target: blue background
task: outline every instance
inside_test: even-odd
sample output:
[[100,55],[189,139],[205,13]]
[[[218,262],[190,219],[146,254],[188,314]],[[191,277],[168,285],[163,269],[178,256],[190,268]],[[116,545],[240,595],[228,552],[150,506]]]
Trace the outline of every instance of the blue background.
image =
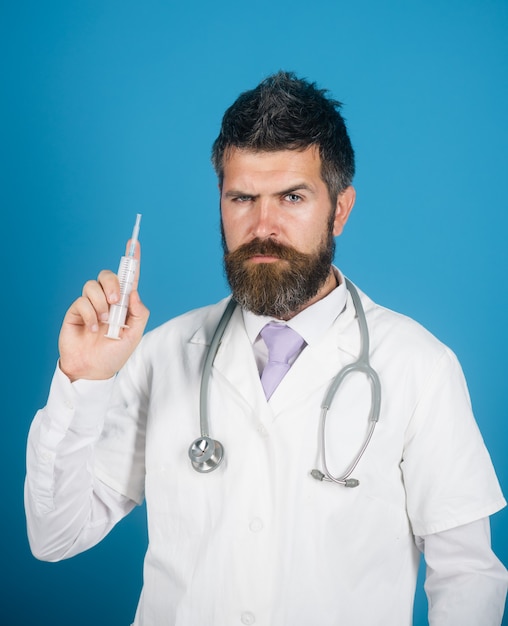
[[[285,0],[172,2],[159,0],[21,1],[0,4],[0,50],[2,62],[0,202],[2,209],[2,395],[4,399],[0,460],[2,474],[1,555],[1,624],[128,625],[132,619],[141,585],[146,533],[143,507],[124,520],[104,542],[87,553],[60,564],[39,563],[30,555],[26,539],[22,497],[25,439],[33,413],[44,403],[57,356],[57,334],[66,307],[79,295],[82,283],[104,267],[116,268],[137,212],[142,212],[143,271],[141,293],[152,312],[150,328],[187,309],[215,301],[228,292],[222,273],[216,181],[208,157],[223,112],[237,95],[280,67],[316,81],[342,102],[357,156],[357,205],[338,247],[336,261],[345,272],[377,301],[418,319],[458,354],[467,377],[477,418],[505,489],[508,485],[506,394],[507,222],[508,3],[504,0],[384,0]],[[508,563],[507,511],[492,518],[494,549]],[[415,625],[426,625],[425,600],[418,591]]]

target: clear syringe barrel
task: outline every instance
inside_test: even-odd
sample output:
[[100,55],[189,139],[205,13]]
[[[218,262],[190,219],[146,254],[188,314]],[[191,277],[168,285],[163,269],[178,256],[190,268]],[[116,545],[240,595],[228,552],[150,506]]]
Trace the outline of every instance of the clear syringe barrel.
[[141,214],[137,214],[131,238],[129,249],[126,255],[121,257],[118,272],[118,277],[120,285],[120,298],[118,302],[110,306],[108,320],[109,328],[106,337],[114,339],[119,339],[120,329],[126,327],[125,322],[127,315],[130,295],[132,290],[138,265],[138,260],[134,258],[139,232],[141,218]]
[[120,284],[120,298],[118,302],[110,306],[108,321],[109,327],[106,337],[114,339],[119,339],[119,333],[121,328],[125,328],[125,322],[127,315],[130,295],[132,291],[133,285],[138,264],[138,260],[130,256],[122,256],[120,262],[118,272],[118,277]]

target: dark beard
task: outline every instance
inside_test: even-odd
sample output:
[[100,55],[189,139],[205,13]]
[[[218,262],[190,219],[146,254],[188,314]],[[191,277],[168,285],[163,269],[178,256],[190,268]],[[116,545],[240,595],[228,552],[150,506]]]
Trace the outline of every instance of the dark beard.
[[[335,242],[333,233],[329,227],[328,235],[315,253],[307,254],[302,253],[289,246],[285,246],[271,239],[262,240],[257,238],[241,246],[233,252],[225,251],[224,258],[225,272],[235,300],[244,308],[258,315],[269,316],[286,320],[296,313],[317,294],[329,275],[335,249]],[[258,254],[278,257],[280,261],[268,263],[247,263],[248,259]]]

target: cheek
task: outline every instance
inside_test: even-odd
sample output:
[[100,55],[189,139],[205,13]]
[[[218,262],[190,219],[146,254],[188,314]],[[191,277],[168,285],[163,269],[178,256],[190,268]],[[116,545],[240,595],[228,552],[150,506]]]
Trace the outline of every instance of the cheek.
[[235,222],[227,212],[222,212],[221,217],[222,235],[225,242],[228,250],[232,250],[236,248],[239,244],[241,239],[241,234],[240,229],[242,225],[237,222]]
[[303,252],[313,252],[320,247],[327,234],[327,228],[322,226],[318,228],[316,221],[310,221],[307,223],[300,224],[292,230],[292,233],[288,233],[289,238],[292,239],[292,244]]

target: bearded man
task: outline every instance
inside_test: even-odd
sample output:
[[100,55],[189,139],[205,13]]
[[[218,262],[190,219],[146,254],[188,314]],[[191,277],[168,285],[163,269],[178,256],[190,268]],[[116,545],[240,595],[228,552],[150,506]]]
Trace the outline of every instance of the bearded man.
[[[174,319],[141,338],[149,315],[136,290],[131,294],[127,324],[120,341],[111,342],[99,328],[119,296],[118,278],[107,270],[85,285],[82,296],[68,309],[60,335],[60,358],[48,403],[36,416],[29,437],[26,504],[30,543],[36,557],[56,561],[76,554],[99,542],[123,516],[146,497],[149,533],[142,592],[134,625],[222,626],[240,624],[271,626],[410,626],[420,553],[427,562],[426,586],[431,626],[500,626],[507,585],[506,571],[490,549],[489,516],[505,505],[491,462],[475,423],[461,369],[453,353],[413,320],[376,305],[333,266],[335,237],[341,234],[354,204],[354,155],[338,102],[311,83],[281,71],[244,94],[227,110],[211,155],[219,182],[225,269],[233,297]],[[337,372],[348,372],[366,350],[373,371],[362,362],[337,382]],[[201,410],[202,434],[195,440]],[[209,430],[219,434],[221,443],[211,438]]]

